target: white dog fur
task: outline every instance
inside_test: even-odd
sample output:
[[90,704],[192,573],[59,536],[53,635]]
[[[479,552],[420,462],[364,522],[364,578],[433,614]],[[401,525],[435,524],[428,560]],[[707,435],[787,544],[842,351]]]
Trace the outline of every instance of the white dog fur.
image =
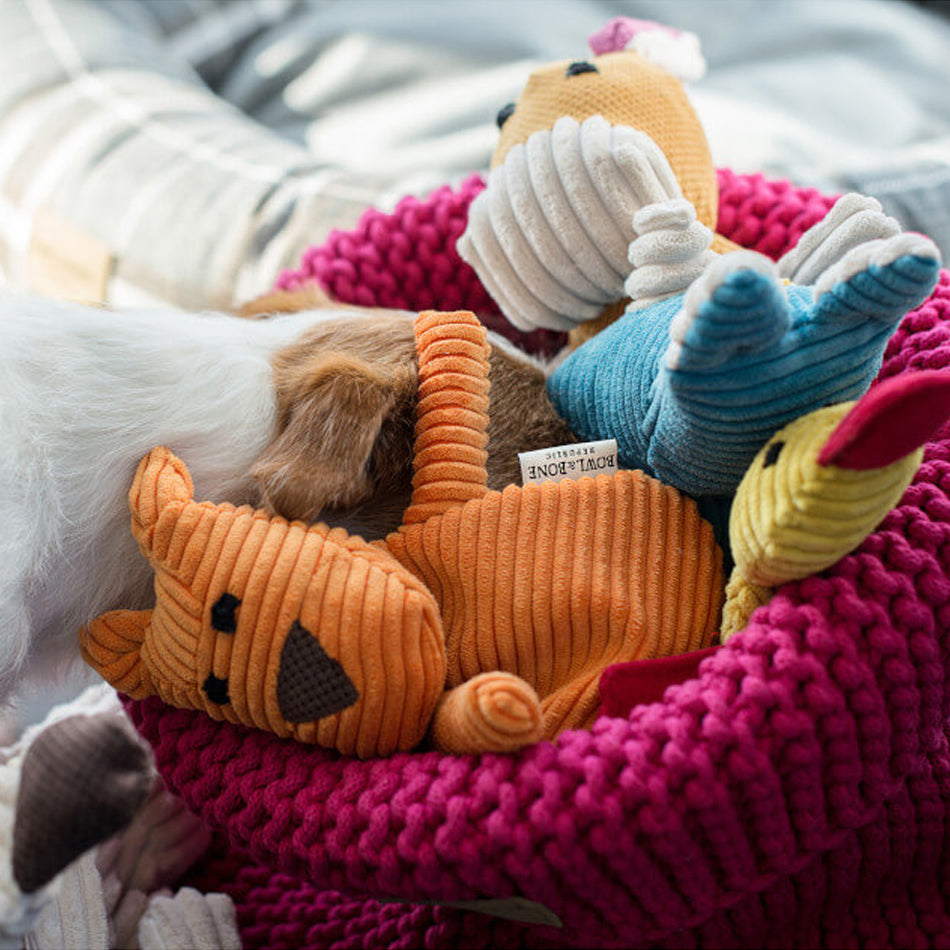
[[[9,698],[26,673],[54,659],[78,657],[78,629],[106,609],[150,607],[153,575],[130,533],[127,493],[140,458],[157,445],[166,445],[189,465],[198,499],[272,505],[267,491],[291,477],[316,498],[335,479],[361,486],[355,501],[367,514],[335,507],[286,511],[283,499],[271,507],[292,517],[321,518],[376,538],[397,526],[410,489],[415,383],[415,351],[411,315],[326,306],[259,320],[168,310],[109,311],[60,301],[0,294],[0,704]],[[575,440],[548,400],[541,366],[491,333],[494,409],[489,434],[489,486],[499,488],[518,478],[517,453]],[[308,379],[320,379],[332,355],[342,356],[350,379],[355,365],[367,368],[366,387],[348,391],[346,399],[333,387],[316,414]],[[373,386],[386,386],[401,379],[402,400],[382,417],[372,412]],[[362,477],[364,463],[396,472],[396,485]],[[346,447],[359,442],[380,453],[371,460],[333,444],[334,438]],[[260,459],[278,454],[277,475],[261,476]],[[292,353],[288,386],[276,367]],[[358,362],[375,348],[377,362]],[[367,323],[355,333],[353,320]]]
[[197,315],[174,310],[115,312],[36,298],[0,294],[0,565],[0,701],[9,697],[29,657],[48,655],[51,648],[75,644],[79,627],[107,608],[148,606],[152,576],[130,533],[127,494],[138,460],[155,445],[166,444],[189,464],[198,498],[248,500],[253,489],[247,471],[274,436],[276,407],[270,355],[313,324],[349,314],[340,310],[310,311],[257,322],[219,314]]

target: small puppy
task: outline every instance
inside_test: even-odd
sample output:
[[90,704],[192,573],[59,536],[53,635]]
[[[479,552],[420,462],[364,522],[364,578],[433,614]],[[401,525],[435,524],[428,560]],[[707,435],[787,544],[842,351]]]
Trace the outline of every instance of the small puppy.
[[[7,699],[31,659],[74,653],[78,628],[105,609],[147,607],[151,600],[151,574],[131,535],[126,497],[138,460],[155,445],[165,444],[189,464],[197,498],[263,505],[285,517],[341,524],[367,538],[381,537],[398,524],[410,494],[416,377],[412,315],[339,308],[309,310],[261,319],[168,310],[116,312],[38,298],[0,295],[0,565],[0,700]],[[489,475],[492,488],[518,480],[518,452],[574,440],[547,400],[543,369],[505,342],[492,336]]]

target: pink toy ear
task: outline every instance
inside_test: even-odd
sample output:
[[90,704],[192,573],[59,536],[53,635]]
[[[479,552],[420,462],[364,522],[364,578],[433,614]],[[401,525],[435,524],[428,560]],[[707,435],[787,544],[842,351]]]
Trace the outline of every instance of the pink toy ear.
[[621,16],[612,19],[603,27],[588,38],[589,47],[596,56],[611,52],[617,52],[625,50],[636,35],[643,32],[658,31],[665,31],[674,36],[681,32],[652,21]]
[[651,21],[620,16],[613,19],[587,39],[593,53],[598,56],[608,53],[627,51],[636,53],[664,69],[683,82],[691,82],[703,77],[706,65],[702,55],[699,39],[696,35]]
[[950,371],[929,370],[902,375],[883,381],[865,394],[838,425],[825,444],[818,458],[819,465],[834,465],[844,469],[864,470],[884,467],[909,454],[928,440],[950,416]]

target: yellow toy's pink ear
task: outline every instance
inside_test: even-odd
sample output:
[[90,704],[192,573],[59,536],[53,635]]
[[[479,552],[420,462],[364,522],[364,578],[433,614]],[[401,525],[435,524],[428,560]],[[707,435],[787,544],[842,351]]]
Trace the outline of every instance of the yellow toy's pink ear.
[[694,34],[648,20],[619,16],[614,18],[588,38],[588,44],[596,56],[612,53],[624,52],[635,53],[653,62],[683,82],[691,82],[702,78],[706,70],[706,63],[702,55],[699,38]]
[[823,447],[818,459],[820,465],[856,470],[865,470],[882,468],[909,454],[922,445],[950,418],[950,370],[930,370],[905,374],[883,381],[865,394],[837,426]]
[[129,507],[132,515],[132,532],[146,557],[151,552],[154,529],[162,512],[172,503],[183,504],[193,499],[193,484],[189,473],[183,462],[165,447],[158,447],[149,452],[140,462],[128,496]]

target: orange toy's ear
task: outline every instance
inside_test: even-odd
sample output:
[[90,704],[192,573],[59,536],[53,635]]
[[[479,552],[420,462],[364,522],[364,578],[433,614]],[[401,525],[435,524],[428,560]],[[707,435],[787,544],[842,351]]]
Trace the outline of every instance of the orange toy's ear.
[[882,468],[908,455],[927,441],[950,417],[950,372],[943,370],[928,370],[904,374],[883,381],[865,394],[839,423],[826,442],[818,458],[819,464],[854,470]]
[[[281,387],[286,397],[280,434],[250,470],[260,484],[262,504],[288,519],[314,521],[324,509],[344,509],[364,501],[373,494],[375,478],[398,465],[398,453],[387,449],[393,438],[389,421],[399,422],[398,406],[406,407],[406,419],[417,389],[416,369],[411,365],[395,370],[374,365],[359,358],[339,352],[325,352],[299,366],[289,367],[281,376]],[[404,434],[407,442],[411,429]]]
[[154,692],[150,676],[141,659],[141,650],[152,615],[151,610],[139,611],[118,610],[101,615],[80,631],[79,636],[81,653],[85,662],[115,688],[135,699],[142,699]]
[[163,510],[170,504],[177,502],[184,503],[193,499],[193,484],[189,473],[184,463],[165,447],[157,447],[141,460],[128,495],[128,500],[132,518],[132,532],[146,558],[151,550],[154,529]]

